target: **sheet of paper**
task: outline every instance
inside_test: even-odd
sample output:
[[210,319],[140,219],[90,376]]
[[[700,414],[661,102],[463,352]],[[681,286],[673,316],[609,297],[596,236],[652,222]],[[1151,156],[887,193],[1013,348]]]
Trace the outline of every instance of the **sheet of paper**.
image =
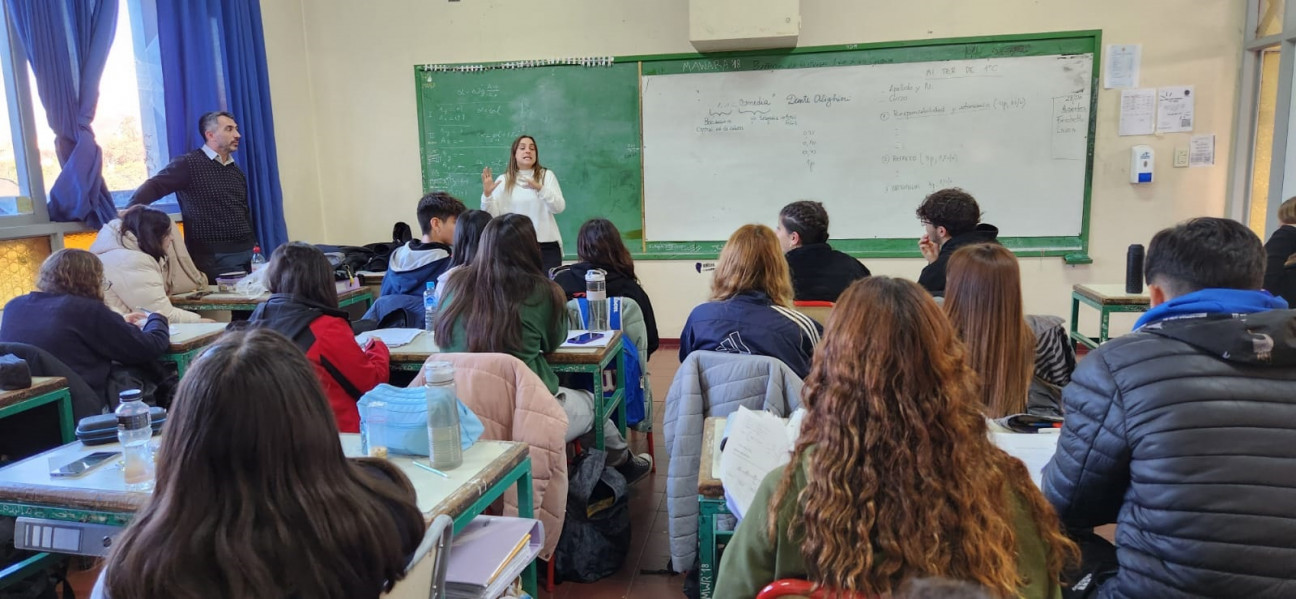
[[411,343],[419,334],[425,332],[421,329],[405,328],[392,328],[388,329],[379,329],[362,333],[356,337],[357,343],[363,345],[371,338],[376,338],[381,340],[389,347],[399,347]]
[[1121,91],[1119,126],[1118,134],[1122,136],[1139,135],[1152,135],[1155,131],[1156,90],[1151,88],[1125,90]]
[[1141,45],[1137,44],[1130,45],[1107,45],[1105,53],[1104,88],[1132,88],[1138,86],[1141,57]]
[[769,472],[789,461],[791,446],[787,441],[787,421],[768,412],[739,408],[738,412],[731,414],[727,424],[730,429],[729,437],[721,454],[719,476],[724,485],[726,496],[731,499],[739,517],[749,508],[761,483]]
[[1031,475],[1032,480],[1037,486],[1041,486],[1042,471],[1056,451],[1058,440],[1060,435],[1056,432],[1046,433],[1042,432],[1033,434],[1009,432],[990,432],[992,441],[1001,449],[1024,462]]
[[1157,133],[1185,132],[1192,131],[1194,122],[1194,105],[1193,86],[1172,86],[1159,88],[1157,95]]
[[1215,163],[1215,134],[1204,134],[1202,135],[1193,135],[1190,140],[1189,167],[1198,167],[1213,166]]

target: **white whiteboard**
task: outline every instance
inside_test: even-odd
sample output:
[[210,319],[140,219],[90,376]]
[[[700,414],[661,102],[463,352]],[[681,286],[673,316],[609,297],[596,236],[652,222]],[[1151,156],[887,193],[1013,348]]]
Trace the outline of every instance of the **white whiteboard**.
[[923,232],[913,212],[926,194],[944,187],[960,186],[978,198],[986,222],[998,225],[1004,237],[1078,236],[1081,232],[1089,128],[1092,54],[771,70],[657,75],[642,77],[645,238],[651,241],[723,241],[742,223],[775,223],[779,208],[793,200],[808,199],[823,201],[831,217],[830,235],[835,239],[916,238]]

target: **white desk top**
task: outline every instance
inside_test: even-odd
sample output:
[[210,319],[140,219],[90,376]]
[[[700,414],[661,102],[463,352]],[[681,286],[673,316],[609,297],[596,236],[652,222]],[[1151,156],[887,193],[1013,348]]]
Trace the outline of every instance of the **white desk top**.
[[172,350],[186,347],[193,343],[216,337],[224,332],[228,324],[223,322],[215,323],[176,323],[170,325],[170,339]]
[[[47,503],[65,503],[51,500],[63,495],[80,499],[108,500],[105,511],[142,505],[149,492],[127,492],[120,463],[111,463],[100,466],[81,478],[56,479],[49,476],[51,456],[59,466],[98,451],[122,451],[118,443],[90,446],[73,442],[15,463],[0,470],[0,501],[29,501]],[[526,456],[525,444],[500,441],[479,441],[463,453],[464,461],[460,467],[446,472],[451,478],[445,479],[413,465],[411,456],[390,455],[390,461],[405,473],[416,489],[418,506],[429,518],[436,513],[457,514],[456,506],[442,506],[455,491],[465,487],[485,492],[506,473],[487,467],[519,445]],[[361,455],[359,434],[340,434],[343,452],[352,458]],[[20,490],[18,498],[11,490]],[[155,437],[152,442],[156,445],[160,438]]]

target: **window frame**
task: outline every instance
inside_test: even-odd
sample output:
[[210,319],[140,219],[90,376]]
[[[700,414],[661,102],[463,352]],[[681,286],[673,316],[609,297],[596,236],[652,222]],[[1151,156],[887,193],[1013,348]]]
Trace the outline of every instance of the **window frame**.
[[1248,225],[1251,204],[1257,121],[1260,98],[1262,53],[1275,47],[1280,51],[1275,107],[1264,229],[1267,235],[1281,226],[1277,216],[1278,209],[1285,198],[1296,196],[1296,146],[1296,114],[1292,110],[1296,69],[1296,0],[1272,0],[1283,3],[1282,25],[1278,33],[1257,37],[1262,0],[1248,0],[1246,7],[1245,41],[1242,55],[1237,108],[1234,123],[1234,157],[1230,180],[1230,194],[1227,216]]

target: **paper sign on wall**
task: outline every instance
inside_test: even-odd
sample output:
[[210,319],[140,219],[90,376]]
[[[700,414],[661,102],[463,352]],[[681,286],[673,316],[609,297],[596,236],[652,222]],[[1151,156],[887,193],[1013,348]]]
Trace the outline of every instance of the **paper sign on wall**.
[[1189,167],[1196,167],[1213,166],[1215,163],[1215,134],[1193,135],[1190,140],[1190,148]]
[[1157,95],[1157,124],[1156,129],[1158,133],[1188,132],[1193,130],[1194,116],[1194,105],[1193,86],[1173,86],[1159,88]]
[[1132,88],[1138,86],[1141,57],[1141,45],[1134,44],[1132,45],[1110,45],[1106,46],[1104,76],[1104,88]]
[[1152,88],[1122,90],[1120,102],[1119,135],[1123,136],[1138,135],[1150,135],[1155,132],[1156,90]]

